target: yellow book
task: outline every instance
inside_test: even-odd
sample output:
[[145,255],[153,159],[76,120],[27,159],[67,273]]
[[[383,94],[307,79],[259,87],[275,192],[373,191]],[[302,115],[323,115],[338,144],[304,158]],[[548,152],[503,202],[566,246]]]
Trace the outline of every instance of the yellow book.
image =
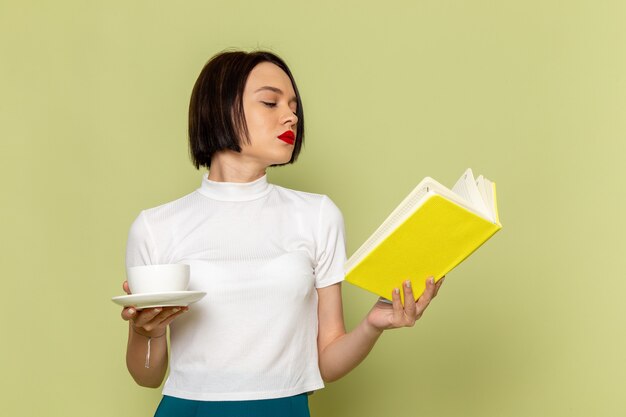
[[475,180],[472,170],[468,168],[451,190],[429,177],[424,178],[379,227],[345,263],[346,281],[381,296],[389,303],[394,288],[400,288],[401,299],[404,304],[402,283],[410,278],[416,299],[424,292],[426,279],[432,275],[437,281],[464,260],[501,228],[497,207],[495,184],[482,176]]

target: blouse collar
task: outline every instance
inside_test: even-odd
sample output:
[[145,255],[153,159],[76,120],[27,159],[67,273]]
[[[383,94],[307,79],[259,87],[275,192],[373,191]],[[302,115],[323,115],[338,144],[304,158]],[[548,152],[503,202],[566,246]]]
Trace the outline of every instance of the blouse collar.
[[209,180],[207,172],[203,176],[201,185],[198,191],[202,194],[212,199],[226,201],[242,201],[253,200],[264,196],[270,192],[273,186],[267,180],[267,174],[251,182],[225,182]]

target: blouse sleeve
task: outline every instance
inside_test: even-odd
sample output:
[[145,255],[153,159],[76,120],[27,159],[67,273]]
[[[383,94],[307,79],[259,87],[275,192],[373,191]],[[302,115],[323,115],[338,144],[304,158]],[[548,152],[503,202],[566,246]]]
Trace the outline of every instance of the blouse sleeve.
[[316,247],[315,288],[322,288],[344,280],[345,273],[344,266],[346,259],[345,234],[344,223],[342,213],[329,197],[324,196],[321,202]]
[[132,224],[129,231],[126,250],[126,267],[138,266],[143,265],[157,264],[156,246],[148,225],[144,212],[142,211]]

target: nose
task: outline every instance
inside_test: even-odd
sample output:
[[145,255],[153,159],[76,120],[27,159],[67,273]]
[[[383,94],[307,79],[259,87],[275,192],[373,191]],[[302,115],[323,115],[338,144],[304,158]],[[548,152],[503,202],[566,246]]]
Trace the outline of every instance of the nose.
[[284,124],[288,124],[290,126],[294,126],[298,123],[298,118],[296,114],[295,115],[291,109],[292,108],[286,108],[286,113],[283,117],[282,123]]

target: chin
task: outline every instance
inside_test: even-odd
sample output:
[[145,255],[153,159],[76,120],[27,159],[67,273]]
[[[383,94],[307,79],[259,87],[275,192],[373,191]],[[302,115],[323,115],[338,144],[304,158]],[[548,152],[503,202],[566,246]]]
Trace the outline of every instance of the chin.
[[271,164],[272,165],[281,165],[286,164],[291,160],[292,154],[291,152],[290,154],[285,156],[274,158]]

